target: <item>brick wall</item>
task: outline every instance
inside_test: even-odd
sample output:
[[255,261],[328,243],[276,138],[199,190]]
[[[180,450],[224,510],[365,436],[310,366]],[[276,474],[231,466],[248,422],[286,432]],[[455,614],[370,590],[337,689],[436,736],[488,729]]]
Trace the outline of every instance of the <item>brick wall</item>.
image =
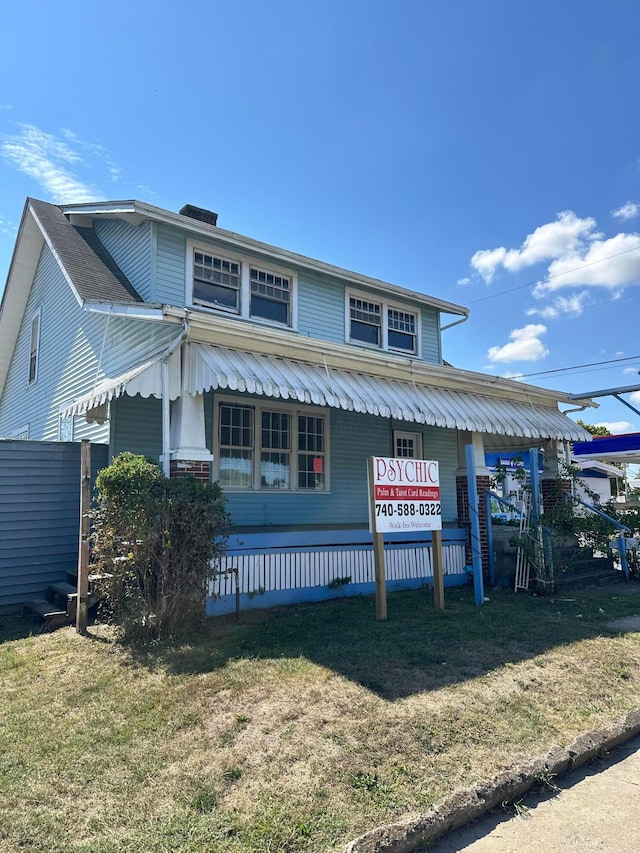
[[209,462],[204,461],[174,460],[170,460],[170,478],[177,478],[191,476],[202,482],[208,483],[210,480],[210,475],[211,467]]

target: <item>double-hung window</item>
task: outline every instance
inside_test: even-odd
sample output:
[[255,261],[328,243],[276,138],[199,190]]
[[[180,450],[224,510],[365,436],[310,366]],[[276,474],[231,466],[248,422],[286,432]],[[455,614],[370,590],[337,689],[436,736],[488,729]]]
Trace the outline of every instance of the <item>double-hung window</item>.
[[419,346],[418,341],[419,315],[418,310],[411,310],[407,307],[392,305],[383,300],[378,301],[356,294],[348,294],[348,311],[347,340],[389,351],[412,355],[418,355]]
[[266,403],[251,405],[224,400],[218,402],[218,476],[222,488],[238,490],[301,491],[325,491],[327,487],[327,416],[299,410],[292,406],[280,405],[276,407]]
[[193,273],[193,301],[205,306],[238,313],[240,309],[240,288],[241,284],[240,265],[237,261],[195,250],[194,254]]
[[190,245],[187,274],[188,288],[188,302],[196,306],[239,315],[243,319],[260,321],[291,328],[295,325],[295,286],[296,278],[294,273],[258,264],[239,255],[220,253],[214,250],[208,251],[201,246]]
[[290,315],[291,299],[291,278],[260,269],[252,266],[250,270],[250,304],[249,313],[250,317],[264,319],[279,323],[287,326],[291,325]]

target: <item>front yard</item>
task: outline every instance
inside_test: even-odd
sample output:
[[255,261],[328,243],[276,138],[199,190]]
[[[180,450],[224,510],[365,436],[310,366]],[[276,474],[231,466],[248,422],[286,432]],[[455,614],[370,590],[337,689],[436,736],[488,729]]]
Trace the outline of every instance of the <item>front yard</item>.
[[445,612],[435,612],[428,592],[389,595],[389,621],[376,624],[372,599],[349,599],[243,615],[242,623],[211,621],[201,636],[188,645],[143,651],[117,646],[109,626],[94,626],[88,639],[68,628],[49,635],[27,636],[23,622],[6,618],[0,627],[0,849],[10,851],[113,853],[224,851],[324,851],[336,849],[352,837],[407,812],[422,810],[455,790],[509,766],[514,761],[608,723],[640,704],[640,633],[615,633],[604,625],[611,618],[640,613],[640,595],[582,593],[551,601],[494,590],[484,608],[474,608],[472,590],[447,590]]

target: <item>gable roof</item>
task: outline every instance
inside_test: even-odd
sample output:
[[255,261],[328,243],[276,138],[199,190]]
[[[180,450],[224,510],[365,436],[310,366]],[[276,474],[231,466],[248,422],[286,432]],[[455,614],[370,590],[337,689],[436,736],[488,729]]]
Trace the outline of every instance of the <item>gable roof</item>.
[[80,306],[92,302],[109,303],[119,305],[137,305],[143,301],[92,230],[71,225],[59,206],[27,197],[20,224],[0,309],[0,396],[3,389],[43,246],[49,247]]
[[112,302],[120,304],[142,302],[141,298],[91,228],[79,227],[72,225],[58,206],[34,199],[27,199],[30,211],[42,229],[44,238],[61,267],[79,302]]

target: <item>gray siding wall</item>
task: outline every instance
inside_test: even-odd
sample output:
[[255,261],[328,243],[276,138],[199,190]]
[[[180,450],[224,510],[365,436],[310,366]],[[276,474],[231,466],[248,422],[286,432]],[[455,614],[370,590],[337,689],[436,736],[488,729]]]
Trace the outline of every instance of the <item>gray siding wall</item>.
[[148,302],[156,302],[155,283],[152,266],[153,252],[153,226],[149,221],[139,226],[120,220],[105,220],[97,218],[94,225],[96,234],[142,298]]
[[[301,268],[287,267],[298,276],[298,334],[336,343],[345,343],[345,316],[346,308],[345,283],[340,279]],[[157,225],[157,300],[168,304],[185,305],[186,234],[169,226]],[[441,363],[441,358],[438,313],[435,309],[400,300],[399,304],[404,304],[421,310],[422,359],[430,363]],[[219,241],[195,237],[198,244],[223,253],[230,250]],[[267,264],[265,257],[248,251],[241,251],[240,256]],[[380,299],[379,295],[372,292],[371,299]],[[366,288],[352,288],[366,294]],[[229,318],[235,322],[243,322],[239,319]],[[283,265],[273,262],[277,266]]]
[[[230,492],[228,505],[234,524],[239,526],[336,524],[345,525],[366,524],[368,520],[366,481],[366,459],[372,455],[390,455],[392,451],[392,431],[396,429],[423,433],[423,457],[439,461],[443,520],[455,523],[457,516],[455,474],[457,463],[457,431],[432,427],[422,427],[372,416],[331,409],[329,413],[331,493]],[[158,400],[122,397],[112,405],[113,454],[126,450],[141,453],[157,460],[161,452],[161,409]],[[205,398],[205,419],[209,449],[213,450],[215,430],[213,396],[210,392]],[[234,395],[248,402],[250,398]]]
[[[24,441],[0,441],[0,606],[13,604],[40,597],[48,585],[65,579],[66,572],[75,572],[78,559],[80,472],[80,444]],[[107,464],[107,446],[93,444],[92,449],[92,472],[94,480],[96,472]]]
[[[179,331],[176,326],[150,322],[112,318],[102,314],[92,314],[81,309],[50,250],[44,246],[12,359],[0,405],[0,437],[10,437],[25,425],[29,424],[29,439],[58,440],[59,408],[88,392],[105,377],[115,377],[173,340]],[[41,313],[38,377],[35,383],[27,388],[31,317],[39,308]],[[108,426],[87,425],[85,418],[75,418],[74,437],[108,442]]]

